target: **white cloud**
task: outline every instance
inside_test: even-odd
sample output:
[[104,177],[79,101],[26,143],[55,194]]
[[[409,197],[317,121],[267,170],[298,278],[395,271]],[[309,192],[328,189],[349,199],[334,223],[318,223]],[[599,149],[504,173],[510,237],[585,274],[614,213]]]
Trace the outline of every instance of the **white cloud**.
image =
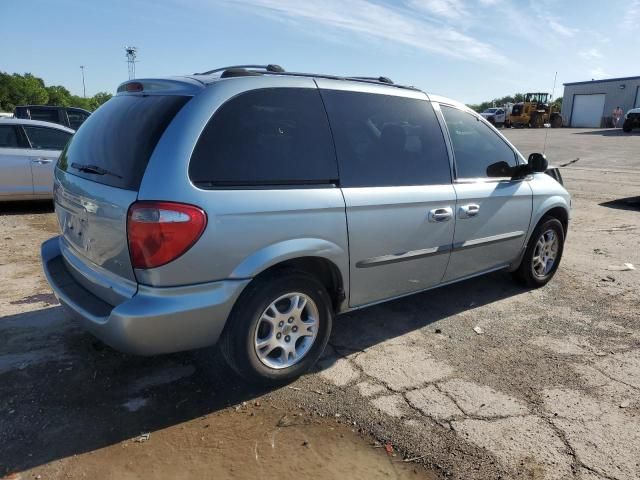
[[566,26],[562,24],[556,19],[552,17],[548,16],[540,16],[541,20],[546,21],[551,29],[556,33],[565,37],[573,37],[578,31],[577,29]]
[[596,48],[591,48],[589,49],[578,52],[578,56],[587,61],[593,61],[599,59],[603,57],[602,53]]
[[640,21],[640,0],[633,0],[626,8],[626,12],[625,17],[623,23],[623,28],[630,31],[636,29]]
[[[497,64],[507,63],[507,59],[491,45],[460,31],[459,28],[420,17],[415,9],[406,6],[400,7],[393,7],[367,0],[325,0],[320,6],[314,2],[295,0],[238,0],[232,3],[250,8],[252,13],[263,15],[282,21],[288,20],[301,24],[305,23],[320,26],[324,30],[338,30],[360,36],[408,46],[423,51],[466,60],[482,61]],[[430,9],[432,14],[451,18],[452,13],[444,8],[447,5],[463,5],[456,0],[421,1],[423,8]],[[458,15],[462,14],[463,10],[457,9]]]
[[420,11],[423,11],[429,14],[449,19],[458,19],[468,15],[469,13],[464,4],[461,0],[410,0],[408,4],[410,7]]
[[612,76],[608,72],[604,71],[601,67],[597,67],[590,70],[589,69],[589,73],[593,79],[600,79]]

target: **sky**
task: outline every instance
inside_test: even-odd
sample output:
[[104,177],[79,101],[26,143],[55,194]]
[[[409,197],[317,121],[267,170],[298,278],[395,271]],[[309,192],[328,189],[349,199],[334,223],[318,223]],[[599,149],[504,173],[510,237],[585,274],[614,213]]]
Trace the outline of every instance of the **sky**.
[[552,91],[557,71],[556,97],[562,95],[562,82],[640,75],[640,0],[174,0],[0,0],[0,71],[22,73],[29,72],[44,79],[47,85],[63,85],[76,94],[82,95],[81,65],[85,66],[86,92],[89,97],[99,91],[115,92],[117,85],[128,78],[124,46],[138,47],[138,78],[181,75],[229,65],[278,63],[287,70],[351,76],[387,76],[397,83],[416,86],[430,93],[443,95],[469,104],[519,92]]

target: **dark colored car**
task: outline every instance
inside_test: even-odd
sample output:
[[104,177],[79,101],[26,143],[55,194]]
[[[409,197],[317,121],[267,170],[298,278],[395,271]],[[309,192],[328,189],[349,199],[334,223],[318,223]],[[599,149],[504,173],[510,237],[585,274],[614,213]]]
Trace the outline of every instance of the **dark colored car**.
[[629,110],[625,117],[622,129],[625,133],[631,132],[632,129],[636,128],[640,128],[640,108],[636,108]]
[[36,105],[28,105],[26,106],[17,106],[14,112],[15,118],[28,119],[55,123],[64,125],[76,131],[84,121],[90,116],[91,112],[80,108],[56,106]]

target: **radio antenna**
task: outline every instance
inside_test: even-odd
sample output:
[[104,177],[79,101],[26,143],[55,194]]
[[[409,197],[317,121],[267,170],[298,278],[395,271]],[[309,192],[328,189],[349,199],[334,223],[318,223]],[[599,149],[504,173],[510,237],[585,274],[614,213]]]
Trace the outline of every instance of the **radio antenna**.
[[[555,73],[553,85],[549,107],[549,122],[551,122],[552,105],[551,101],[555,100],[554,99],[556,85],[557,77],[557,70]],[[551,126],[551,123],[549,123],[549,127],[545,123],[545,129],[546,129],[544,142],[543,149],[543,155],[546,151],[547,142],[549,130]]]

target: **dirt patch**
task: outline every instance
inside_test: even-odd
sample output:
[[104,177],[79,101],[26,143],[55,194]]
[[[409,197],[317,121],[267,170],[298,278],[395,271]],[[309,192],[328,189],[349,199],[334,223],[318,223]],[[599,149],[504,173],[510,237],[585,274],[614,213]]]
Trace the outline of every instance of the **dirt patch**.
[[392,454],[388,455],[383,445],[372,445],[346,426],[327,419],[311,418],[303,412],[286,414],[269,406],[265,407],[247,405],[183,423],[177,426],[134,437],[98,450],[63,459],[22,472],[24,478],[61,478],[74,477],[81,472],[85,478],[103,479],[184,478],[265,478],[296,479],[302,478],[327,479],[345,478],[368,479],[435,479],[421,467]]

